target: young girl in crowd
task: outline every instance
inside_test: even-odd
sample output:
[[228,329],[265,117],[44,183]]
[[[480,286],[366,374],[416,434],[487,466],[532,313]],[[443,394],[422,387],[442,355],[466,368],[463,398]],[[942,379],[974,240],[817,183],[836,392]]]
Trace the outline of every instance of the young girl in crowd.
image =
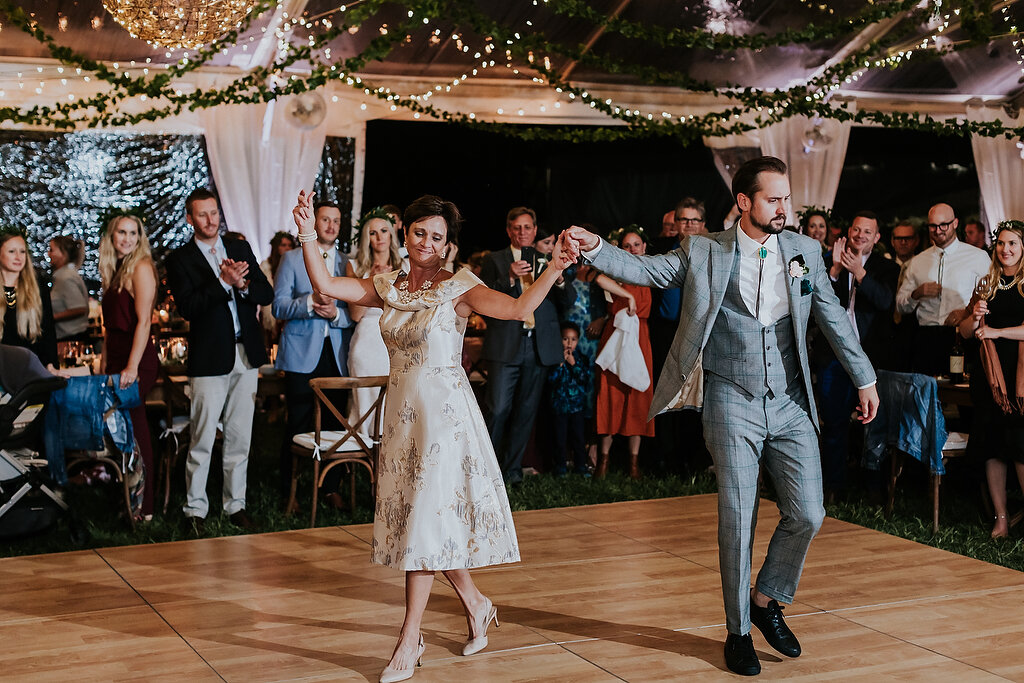
[[588,390],[591,383],[592,361],[578,346],[581,330],[575,322],[563,321],[560,326],[564,355],[562,363],[552,369],[549,375],[550,399],[553,416],[555,451],[555,474],[562,475],[566,473],[566,459],[567,447],[571,452],[575,473],[588,475],[584,425],[588,404]]

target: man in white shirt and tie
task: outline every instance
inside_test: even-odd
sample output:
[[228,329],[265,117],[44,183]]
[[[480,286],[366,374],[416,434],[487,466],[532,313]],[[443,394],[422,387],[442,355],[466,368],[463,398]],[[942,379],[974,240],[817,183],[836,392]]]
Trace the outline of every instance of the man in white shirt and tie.
[[954,328],[961,320],[969,303],[978,279],[988,272],[991,260],[986,252],[957,239],[958,220],[951,206],[939,202],[928,211],[928,228],[932,246],[913,258],[906,268],[896,299],[897,310],[904,315],[915,313],[919,325],[914,344],[914,354],[911,369],[915,372],[936,375],[948,372],[948,359],[954,340]]
[[[288,413],[286,434],[281,447],[279,487],[282,497],[288,497],[292,472],[291,440],[295,434],[312,430],[314,395],[308,383],[311,378],[346,376],[348,347],[354,327],[346,303],[334,301],[321,303],[316,300],[303,260],[301,249],[295,249],[282,256],[275,279],[272,312],[275,318],[284,323],[275,367],[285,372],[285,391]],[[337,244],[341,228],[341,211],[337,204],[322,201],[314,209],[317,243],[331,275],[345,275],[347,257],[339,252]],[[324,483],[326,500],[341,501],[330,494],[336,493],[337,478]]]

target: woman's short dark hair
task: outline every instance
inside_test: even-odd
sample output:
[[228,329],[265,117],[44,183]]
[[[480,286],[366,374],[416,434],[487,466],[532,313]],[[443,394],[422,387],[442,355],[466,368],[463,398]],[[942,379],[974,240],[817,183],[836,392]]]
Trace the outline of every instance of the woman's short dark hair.
[[433,195],[424,195],[413,202],[406,208],[403,217],[403,222],[407,229],[414,223],[422,219],[439,216],[445,221],[447,229],[447,242],[455,242],[463,219],[455,204]]
[[552,233],[548,230],[539,226],[536,233],[535,242],[539,242],[552,236]]
[[761,189],[760,174],[764,172],[776,173],[782,175],[787,175],[787,166],[782,160],[769,156],[763,156],[743,163],[734,175],[732,183],[732,191],[734,200],[738,200],[739,194],[743,194],[752,199],[755,193]]

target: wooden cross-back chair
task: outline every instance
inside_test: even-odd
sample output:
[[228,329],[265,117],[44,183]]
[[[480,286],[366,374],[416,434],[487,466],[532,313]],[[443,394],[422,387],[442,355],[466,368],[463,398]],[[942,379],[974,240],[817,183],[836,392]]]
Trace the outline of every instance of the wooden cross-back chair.
[[[332,469],[342,465],[348,465],[350,476],[350,504],[353,510],[356,502],[355,483],[356,469],[364,466],[370,475],[371,495],[375,497],[376,491],[377,464],[380,444],[382,411],[388,380],[387,376],[370,377],[348,377],[314,378],[309,383],[314,393],[314,431],[295,435],[292,444],[293,465],[288,506],[289,511],[297,509],[296,497],[299,459],[308,458],[313,464],[311,527],[316,524],[319,489]],[[326,392],[379,387],[377,398],[353,424],[337,407]],[[323,430],[324,408],[336,419],[340,426],[338,430]]]

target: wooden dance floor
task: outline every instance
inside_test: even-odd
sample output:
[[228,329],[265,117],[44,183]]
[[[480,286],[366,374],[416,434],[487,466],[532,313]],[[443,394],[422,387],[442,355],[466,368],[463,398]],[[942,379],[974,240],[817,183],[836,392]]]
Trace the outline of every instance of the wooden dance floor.
[[[211,539],[0,560],[0,677],[6,680],[157,681],[375,681],[390,656],[403,612],[402,574],[368,562],[369,525]],[[490,647],[478,656],[460,657],[466,623],[452,588],[438,580],[423,624],[427,651],[413,681],[664,681],[732,678],[723,661],[724,619],[717,568],[715,495],[516,513],[523,563],[475,572],[476,582],[497,606],[501,627],[490,632]],[[804,648],[803,656],[791,661],[773,652],[755,629],[754,642],[763,666],[762,678],[798,680],[1024,680],[1024,585],[1022,574],[828,518],[812,549],[797,600],[785,613]],[[754,555],[759,563],[778,517],[773,504],[763,501]]]

